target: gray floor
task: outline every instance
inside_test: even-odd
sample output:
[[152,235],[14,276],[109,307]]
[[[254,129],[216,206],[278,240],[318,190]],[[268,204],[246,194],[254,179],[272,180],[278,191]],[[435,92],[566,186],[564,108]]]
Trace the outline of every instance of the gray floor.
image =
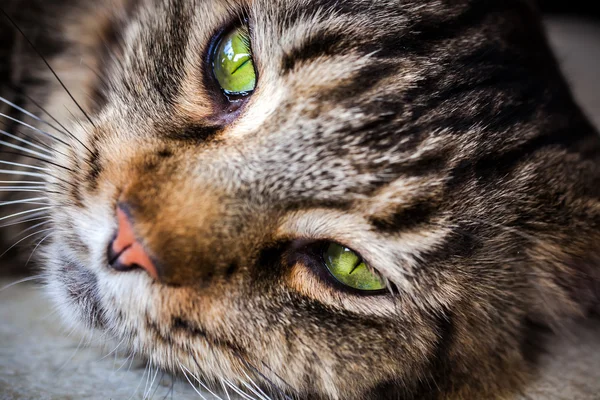
[[[107,348],[80,345],[80,338],[67,335],[41,291],[33,285],[25,283],[0,291],[0,399],[116,399],[171,398],[171,379],[148,373],[143,363],[133,362],[111,351],[115,346]],[[522,399],[578,399],[585,400],[600,399],[600,324],[581,326],[574,334],[555,340],[551,345],[552,351],[541,360],[544,367],[539,379],[531,385]],[[597,72],[600,66],[600,27],[580,21],[564,19],[550,21],[549,29],[557,54],[569,76],[578,97],[590,116],[600,125],[600,80]],[[202,398],[185,382],[175,382],[172,398],[178,399],[195,399]],[[0,281],[0,287],[7,283]],[[210,395],[202,394],[207,399]]]
[[[150,397],[154,399],[170,398],[171,380],[146,369],[145,363],[128,359],[118,352],[111,352],[117,345],[105,348],[92,345],[84,345],[79,337],[70,336],[62,327],[41,289],[30,284],[22,284],[0,291],[0,399],[142,399]],[[173,399],[200,399],[187,382],[178,382],[174,387]],[[0,281],[0,287],[4,286],[7,282]]]

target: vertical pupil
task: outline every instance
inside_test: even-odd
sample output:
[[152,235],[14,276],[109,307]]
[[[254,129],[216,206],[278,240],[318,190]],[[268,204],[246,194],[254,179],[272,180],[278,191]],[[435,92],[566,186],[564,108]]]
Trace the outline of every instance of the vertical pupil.
[[217,47],[213,60],[213,66],[214,74],[221,87],[226,94],[239,94],[244,95],[254,90],[256,82],[256,74],[252,60],[251,51],[249,47],[249,43],[247,27],[241,27],[233,30],[223,37]]

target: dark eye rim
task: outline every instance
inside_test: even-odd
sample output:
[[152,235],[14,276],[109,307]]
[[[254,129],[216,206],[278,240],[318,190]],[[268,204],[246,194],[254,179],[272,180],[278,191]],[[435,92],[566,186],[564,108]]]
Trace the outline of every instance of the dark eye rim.
[[390,295],[389,289],[371,290],[373,291],[356,289],[341,282],[332,274],[326,264],[324,253],[328,246],[333,243],[350,249],[355,252],[362,259],[361,255],[350,247],[336,241],[330,240],[319,240],[306,244],[298,249],[289,261],[291,264],[299,262],[306,266],[313,275],[322,282],[332,288],[343,293],[363,297]]
[[[244,25],[246,25],[249,31],[249,36],[251,41],[253,29],[251,21],[247,16],[240,18],[231,19],[214,32],[206,49],[203,59],[203,83],[209,94],[214,105],[214,111],[215,119],[226,124],[236,119],[242,111],[252,96],[256,89],[243,95],[227,94],[220,85],[213,71],[213,64],[215,52],[222,40],[226,35]],[[260,79],[254,56],[252,60],[255,66],[256,82],[257,87]]]

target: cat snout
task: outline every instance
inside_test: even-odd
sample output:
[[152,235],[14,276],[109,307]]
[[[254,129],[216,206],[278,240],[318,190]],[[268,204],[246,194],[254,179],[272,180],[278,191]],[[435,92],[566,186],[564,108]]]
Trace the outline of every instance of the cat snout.
[[153,279],[158,279],[158,273],[155,262],[152,259],[142,243],[137,239],[131,217],[127,210],[127,206],[123,204],[119,204],[116,209],[116,213],[118,224],[117,232],[114,238],[109,244],[107,251],[107,257],[109,265],[113,270],[124,272],[139,269],[146,271]]

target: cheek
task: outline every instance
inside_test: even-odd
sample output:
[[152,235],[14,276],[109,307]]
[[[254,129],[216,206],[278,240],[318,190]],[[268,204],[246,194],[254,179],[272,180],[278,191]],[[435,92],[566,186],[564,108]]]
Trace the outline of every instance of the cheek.
[[339,293],[338,293],[327,285],[320,281],[320,278],[314,272],[310,270],[310,267],[300,262],[296,262],[290,270],[286,278],[286,284],[294,291],[305,297],[315,300],[323,302],[327,300],[339,303],[340,299]]

